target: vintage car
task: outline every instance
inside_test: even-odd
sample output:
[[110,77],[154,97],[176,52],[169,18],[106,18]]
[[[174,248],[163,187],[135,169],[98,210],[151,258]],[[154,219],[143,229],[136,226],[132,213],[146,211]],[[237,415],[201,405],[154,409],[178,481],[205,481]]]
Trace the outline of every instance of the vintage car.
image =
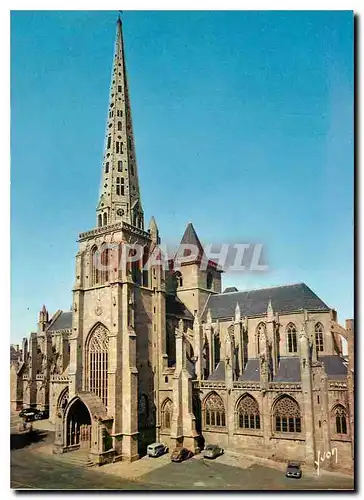
[[168,453],[168,447],[161,443],[155,443],[148,445],[147,449],[147,453],[148,457],[152,457],[155,458],[160,456],[166,453]]
[[212,459],[213,459],[223,454],[224,452],[224,450],[217,445],[215,445],[209,444],[209,446],[208,444],[203,452],[203,458]]
[[22,410],[21,410],[19,414],[19,417],[23,418],[26,422],[28,422],[36,420],[48,419],[49,417],[49,412],[46,410],[41,410],[34,408],[26,408]]
[[181,462],[190,458],[194,456],[193,452],[185,448],[175,448],[171,456],[171,461],[176,462]]
[[302,473],[301,466],[299,462],[295,462],[292,461],[288,462],[286,470],[286,477],[289,478],[296,478],[298,479],[302,477]]

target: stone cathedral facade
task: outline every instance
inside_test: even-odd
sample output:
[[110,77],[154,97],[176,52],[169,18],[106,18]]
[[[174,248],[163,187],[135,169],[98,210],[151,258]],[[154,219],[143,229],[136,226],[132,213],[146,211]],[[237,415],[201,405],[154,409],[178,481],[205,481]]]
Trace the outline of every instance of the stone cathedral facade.
[[[318,454],[337,448],[338,462],[327,460],[320,467],[352,468],[354,453],[354,326],[352,320],[347,320],[345,329],[338,324],[335,310],[330,308],[304,283],[240,292],[235,287],[222,291],[222,270],[210,259],[202,271],[200,264],[205,257],[202,245],[191,222],[186,229],[180,243],[196,245],[200,253],[176,269],[172,258],[167,270],[154,263],[145,270],[145,263],[161,242],[155,218],[145,229],[136,158],[121,23],[118,19],[99,201],[96,208],[96,227],[79,235],[71,311],[57,311],[51,318],[44,305],[39,314],[38,329],[20,346],[11,346],[10,380],[12,409],[31,406],[49,410],[55,429],[54,453],[65,453],[81,448],[88,450],[90,459],[97,464],[120,460],[134,461],[143,455],[148,444],[159,440],[172,447],[182,445],[198,452],[205,442],[278,460],[297,459],[313,466]],[[125,248],[137,244],[144,249],[139,259],[120,267]],[[349,356],[343,356],[341,337],[348,340]],[[95,265],[96,253],[101,254],[102,267]]]

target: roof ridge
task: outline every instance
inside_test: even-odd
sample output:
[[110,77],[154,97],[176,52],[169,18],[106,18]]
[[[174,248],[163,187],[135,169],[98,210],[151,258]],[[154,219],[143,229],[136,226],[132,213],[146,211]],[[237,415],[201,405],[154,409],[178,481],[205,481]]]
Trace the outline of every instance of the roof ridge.
[[243,293],[247,293],[252,291],[256,291],[274,289],[278,288],[295,286],[299,285],[303,285],[307,286],[306,283],[302,282],[296,282],[298,283],[294,283],[282,285],[270,286],[258,288],[253,288],[244,290],[240,290],[232,292],[222,292],[218,294],[214,294],[214,296],[226,295],[230,294]]

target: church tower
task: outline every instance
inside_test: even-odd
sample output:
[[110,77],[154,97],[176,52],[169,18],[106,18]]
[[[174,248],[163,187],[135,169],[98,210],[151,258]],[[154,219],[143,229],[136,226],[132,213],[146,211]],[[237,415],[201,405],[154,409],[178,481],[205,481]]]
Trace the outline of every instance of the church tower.
[[145,442],[153,442],[156,422],[155,395],[158,391],[159,370],[158,358],[165,332],[165,306],[164,271],[158,266],[148,266],[149,258],[159,241],[158,226],[153,217],[149,231],[144,231],[144,217],[140,196],[125,60],[121,18],[116,24],[116,41],[113,61],[105,147],[102,169],[100,198],[96,210],[96,228],[79,234],[79,248],[76,257],[76,276],[73,292],[73,320],[70,338],[69,399],[66,408],[58,413],[60,419],[56,428],[55,452],[63,452],[79,447],[89,448],[89,457],[95,464],[122,459],[132,461],[144,452]]

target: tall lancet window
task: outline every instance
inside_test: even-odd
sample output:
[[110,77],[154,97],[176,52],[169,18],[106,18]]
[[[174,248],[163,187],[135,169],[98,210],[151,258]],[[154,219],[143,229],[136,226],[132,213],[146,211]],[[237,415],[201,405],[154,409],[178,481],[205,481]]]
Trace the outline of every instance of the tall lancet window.
[[323,329],[323,327],[321,323],[317,323],[315,326],[315,338],[316,348],[317,352],[321,352],[324,351]]
[[110,255],[110,250],[109,248],[105,248],[101,250],[100,260],[100,264],[101,264],[99,273],[100,275],[100,284],[104,284],[108,282],[109,280]]
[[295,325],[292,323],[290,323],[287,328],[287,338],[288,352],[291,353],[296,353],[297,351],[297,333]]
[[218,332],[216,332],[213,338],[214,350],[214,367],[215,369],[220,361],[220,356],[221,344],[220,337]]
[[90,272],[91,278],[91,285],[95,285],[99,284],[99,255],[98,250],[96,246],[94,246],[91,251],[91,274]]
[[91,333],[88,340],[86,348],[86,361],[87,365],[86,382],[86,390],[95,394],[101,398],[105,406],[107,407],[108,388],[108,334],[106,328],[102,325],[98,325]]
[[262,321],[258,326],[256,332],[256,339],[257,355],[259,356],[261,353],[262,344],[264,337],[265,339],[265,334],[266,328],[264,323]]

